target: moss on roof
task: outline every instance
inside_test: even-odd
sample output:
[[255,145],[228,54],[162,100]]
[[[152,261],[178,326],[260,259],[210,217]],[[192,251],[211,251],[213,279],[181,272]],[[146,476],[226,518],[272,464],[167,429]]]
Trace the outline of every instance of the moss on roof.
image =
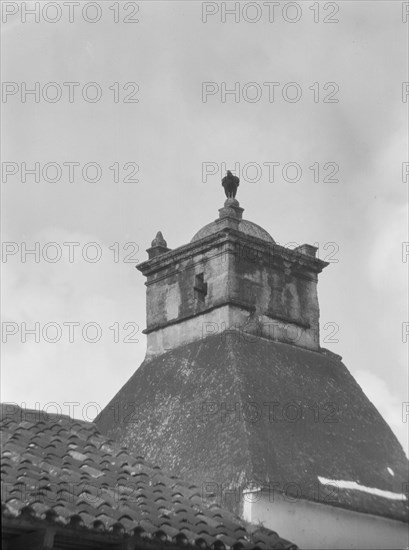
[[[223,499],[226,488],[241,490],[248,484],[284,492],[292,483],[298,498],[408,522],[407,480],[408,461],[401,446],[390,428],[337,355],[325,351],[315,352],[237,332],[230,331],[209,337],[146,360],[95,420],[101,430],[133,450],[137,450],[167,469],[203,487],[212,485],[223,503],[240,512],[236,504]],[[340,480],[335,490],[321,483],[320,479]],[[364,489],[346,488],[342,481],[354,482]],[[380,494],[374,494],[364,488],[377,488]],[[386,498],[386,492],[393,492],[397,498]]]

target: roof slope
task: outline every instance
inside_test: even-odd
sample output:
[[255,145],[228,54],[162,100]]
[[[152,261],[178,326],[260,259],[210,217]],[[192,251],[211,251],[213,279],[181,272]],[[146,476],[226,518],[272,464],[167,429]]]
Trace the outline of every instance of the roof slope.
[[[387,517],[407,522],[407,500],[403,494],[407,491],[408,462],[401,446],[391,430],[339,358],[330,352],[312,352],[301,348],[229,331],[176,349],[144,362],[95,421],[103,431],[131,448],[140,448],[146,456],[199,485],[213,483],[216,491],[223,487],[243,487],[246,483],[284,492],[291,486],[296,497]],[[336,487],[325,485],[326,480],[336,480]]]
[[74,548],[67,542],[67,529],[77,533],[75,548],[95,548],[95,541],[89,547],[84,542],[91,532],[100,537],[98,547],[103,549],[105,541],[112,545],[108,548],[126,547],[113,545],[125,539],[128,543],[127,549],[140,548],[167,548],[166,543],[171,547],[230,548],[296,548],[292,544],[279,538],[277,534],[264,528],[248,525],[217,505],[203,502],[200,490],[176,477],[167,476],[159,467],[146,461],[140,456],[132,456],[128,450],[101,435],[94,424],[57,415],[5,406],[1,419],[2,451],[2,510],[3,522],[6,526],[5,537],[11,540],[24,529],[28,532],[37,523],[43,526],[53,525],[60,529],[54,548]]

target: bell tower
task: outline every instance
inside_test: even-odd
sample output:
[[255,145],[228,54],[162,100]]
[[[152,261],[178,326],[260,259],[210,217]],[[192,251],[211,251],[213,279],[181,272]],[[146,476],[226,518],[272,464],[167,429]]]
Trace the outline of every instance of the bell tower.
[[229,195],[219,213],[218,219],[202,228],[189,243],[173,250],[169,249],[160,231],[148,251],[149,259],[136,267],[147,277],[147,356],[153,356],[182,345],[228,331],[238,331],[243,338],[257,336],[313,350],[319,350],[319,309],[317,293],[318,275],[328,264],[316,257],[316,248],[305,243],[294,250],[277,245],[269,233],[257,225],[243,218],[243,210],[229,189]]

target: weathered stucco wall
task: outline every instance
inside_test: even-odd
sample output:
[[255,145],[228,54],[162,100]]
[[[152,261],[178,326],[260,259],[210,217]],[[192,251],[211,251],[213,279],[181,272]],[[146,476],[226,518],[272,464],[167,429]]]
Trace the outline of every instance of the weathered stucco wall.
[[319,349],[319,310],[317,292],[317,274],[322,268],[322,262],[307,254],[289,250],[230,231],[208,239],[205,243],[200,241],[160,255],[140,266],[141,270],[147,277],[147,315],[148,357],[202,338],[204,324],[215,323],[215,332],[233,329],[315,350]]
[[248,494],[243,500],[243,515],[246,520],[255,523],[262,522],[264,526],[279,532],[282,537],[291,539],[302,549],[363,549],[367,550],[388,549],[403,549],[409,547],[409,526],[405,523],[372,515],[359,513],[328,505],[300,500],[293,502],[276,493],[273,500]]

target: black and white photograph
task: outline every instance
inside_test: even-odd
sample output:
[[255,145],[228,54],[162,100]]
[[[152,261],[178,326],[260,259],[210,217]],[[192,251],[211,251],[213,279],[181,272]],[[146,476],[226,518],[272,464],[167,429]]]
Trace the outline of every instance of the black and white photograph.
[[408,203],[409,163],[409,0],[259,0],[213,1],[191,0],[1,0],[1,471],[2,547],[6,550],[366,550],[409,549],[409,416]]

